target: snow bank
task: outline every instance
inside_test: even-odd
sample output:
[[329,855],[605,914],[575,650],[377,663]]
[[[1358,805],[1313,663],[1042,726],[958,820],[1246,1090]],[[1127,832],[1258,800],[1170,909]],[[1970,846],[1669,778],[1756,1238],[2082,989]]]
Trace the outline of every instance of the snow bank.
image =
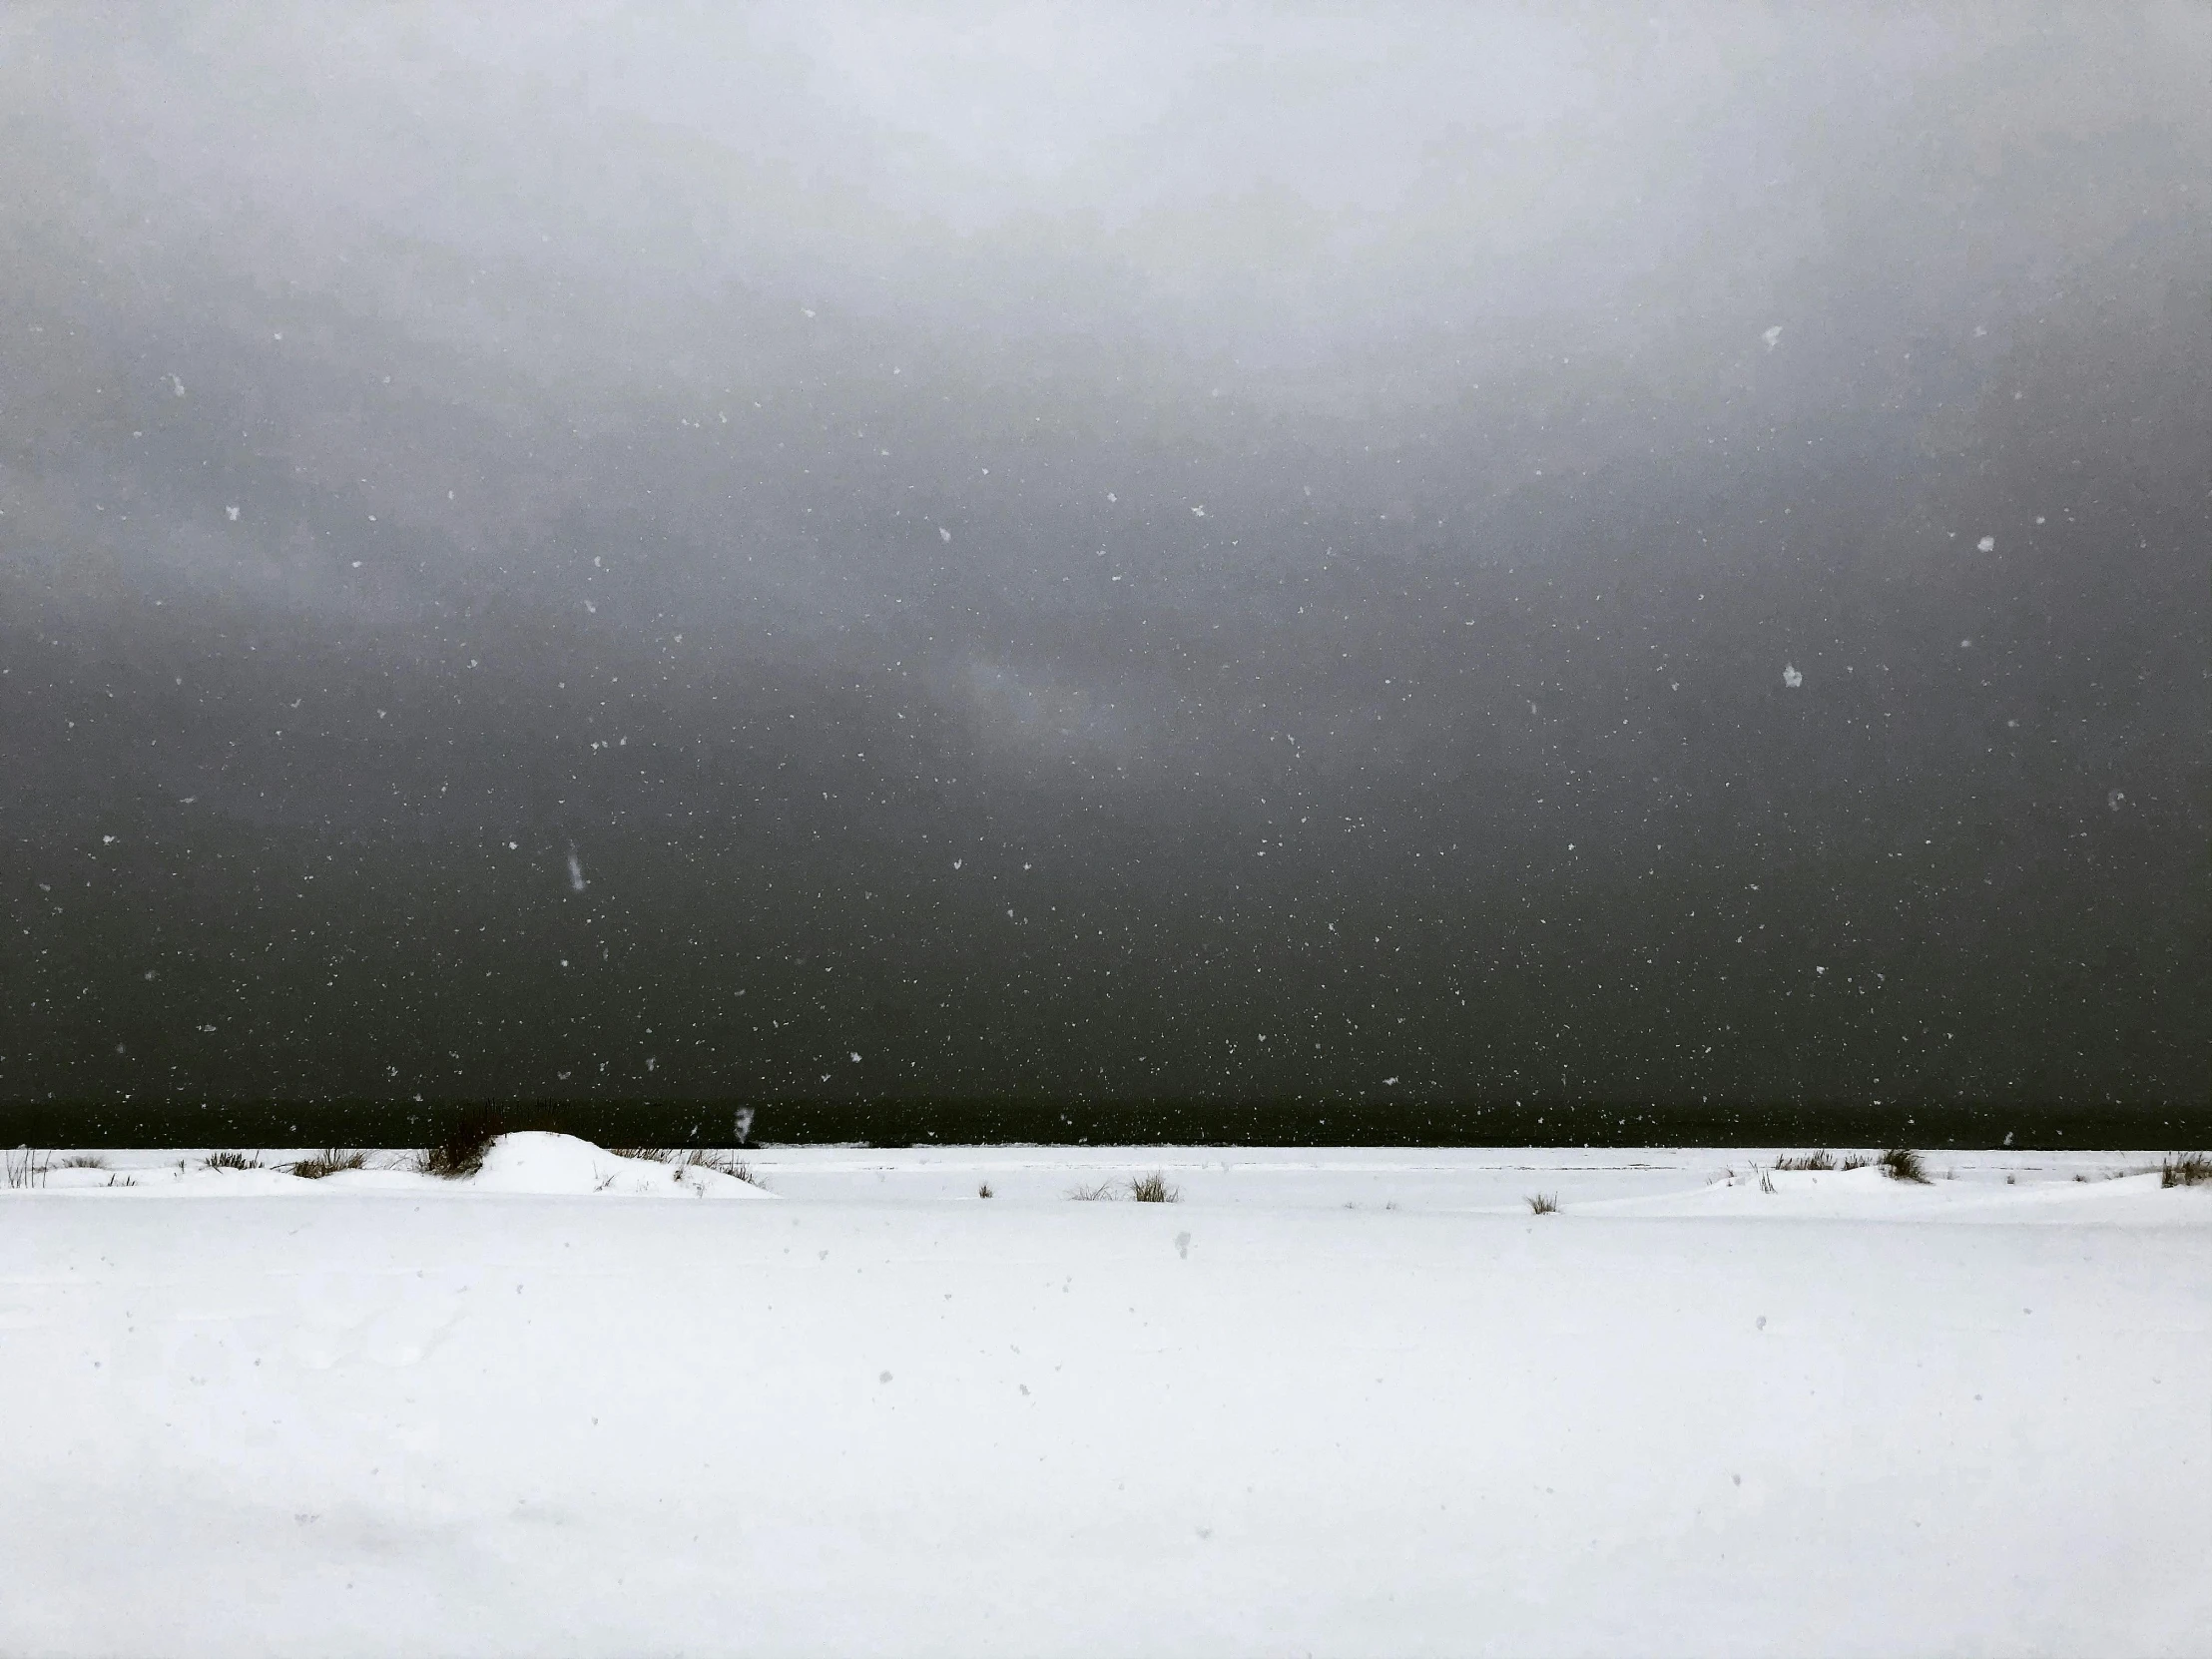
[[608,1193],[629,1197],[766,1197],[760,1188],[706,1165],[622,1157],[576,1137],[554,1133],[530,1132],[505,1135],[495,1141],[469,1185],[477,1192],[551,1195]]
[[211,1154],[112,1153],[97,1169],[46,1161],[26,1190],[58,1193],[216,1198],[298,1197],[308,1194],[441,1194],[610,1195],[618,1197],[756,1199],[772,1196],[761,1187],[685,1153],[666,1160],[623,1156],[573,1136],[523,1131],[495,1139],[476,1175],[451,1180],[424,1175],[412,1167],[413,1154],[389,1151],[368,1155],[364,1166],[309,1179],[294,1172],[307,1152],[256,1153],[247,1169],[211,1161]]
[[2206,1219],[2203,1192],[2163,1188],[2156,1172],[2084,1180],[2042,1181],[2006,1185],[1932,1179],[1924,1184],[1892,1179],[1877,1167],[1830,1171],[1791,1171],[1743,1167],[1697,1190],[1598,1201],[1573,1206],[1575,1214],[1624,1216],[1700,1216],[1732,1219],[2029,1223],[2111,1223],[2132,1226],[2202,1226]]

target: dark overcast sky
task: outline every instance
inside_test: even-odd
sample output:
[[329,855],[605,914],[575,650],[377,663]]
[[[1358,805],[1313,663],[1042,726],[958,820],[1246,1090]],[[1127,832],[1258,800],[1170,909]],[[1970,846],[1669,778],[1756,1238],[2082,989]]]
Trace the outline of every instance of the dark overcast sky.
[[2212,1023],[2206,861],[2212,12],[2097,5],[1089,7],[11,5],[0,33],[0,1095],[607,1095],[2065,1100],[2202,1104]]

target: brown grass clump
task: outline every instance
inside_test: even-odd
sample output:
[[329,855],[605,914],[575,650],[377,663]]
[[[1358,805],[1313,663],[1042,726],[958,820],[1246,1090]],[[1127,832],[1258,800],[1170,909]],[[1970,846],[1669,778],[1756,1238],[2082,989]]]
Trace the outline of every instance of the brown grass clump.
[[416,1172],[448,1180],[466,1179],[477,1173],[491,1147],[504,1131],[496,1116],[488,1112],[478,1112],[461,1119],[429,1146],[412,1155],[408,1165]]
[[334,1148],[328,1148],[319,1153],[296,1161],[284,1167],[291,1174],[301,1179],[318,1180],[335,1173],[366,1168],[367,1154],[361,1151],[344,1151]]
[[1778,1158],[1773,1168],[1777,1171],[1834,1171],[1837,1167],[1837,1161],[1829,1151],[1822,1150],[1808,1154],[1783,1156]]
[[2212,1156],[2199,1152],[2177,1153],[2163,1161],[2160,1168],[2162,1189],[2212,1183]]
[[767,1183],[746,1160],[732,1152],[701,1149],[694,1148],[674,1160],[679,1166],[712,1170],[766,1190]]
[[1920,1155],[1911,1149],[1895,1148],[1884,1152],[1876,1161],[1890,1179],[1916,1184],[1929,1184],[1929,1178]]

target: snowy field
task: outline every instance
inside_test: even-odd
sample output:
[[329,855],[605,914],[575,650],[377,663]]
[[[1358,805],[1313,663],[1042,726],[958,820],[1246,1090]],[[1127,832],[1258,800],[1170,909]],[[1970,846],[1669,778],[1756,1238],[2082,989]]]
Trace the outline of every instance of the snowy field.
[[[2155,1154],[1932,1153],[1926,1187],[1861,1170],[1758,1174],[1744,1151],[791,1149],[746,1155],[766,1190],[715,1171],[624,1159],[557,1137],[510,1137],[467,1182],[370,1167],[313,1181],[167,1153],[105,1154],[108,1168],[50,1168],[0,1195],[0,1653],[39,1654],[1776,1654],[2206,1655],[2212,1640],[2212,1186],[2162,1189]],[[1178,1202],[1071,1201],[1069,1191],[1158,1171]]]

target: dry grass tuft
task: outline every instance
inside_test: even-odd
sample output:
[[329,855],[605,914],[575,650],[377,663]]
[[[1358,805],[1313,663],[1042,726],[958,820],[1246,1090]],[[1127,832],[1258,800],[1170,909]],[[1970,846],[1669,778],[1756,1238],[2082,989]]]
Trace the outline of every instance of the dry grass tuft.
[[1107,1180],[1094,1185],[1078,1184],[1070,1189],[1066,1196],[1071,1200],[1087,1202],[1112,1201],[1116,1195],[1115,1184]]
[[62,1158],[54,1167],[102,1170],[108,1170],[110,1166],[106,1156],[94,1153],[79,1153]]
[[6,1151],[3,1162],[6,1186],[11,1189],[43,1188],[52,1165],[50,1153],[25,1146]]
[[258,1158],[240,1151],[226,1149],[209,1152],[202,1161],[204,1169],[251,1170],[265,1167]]
[[1784,1156],[1777,1159],[1773,1167],[1777,1171],[1834,1171],[1837,1167],[1837,1161],[1829,1151],[1821,1150],[1809,1154]]
[[768,1184],[745,1159],[732,1152],[693,1149],[676,1160],[682,1167],[712,1170],[767,1191]]
[[316,1180],[341,1171],[359,1170],[366,1167],[367,1157],[365,1152],[328,1148],[317,1154],[295,1161],[284,1168],[291,1174],[301,1179]]
[[1529,1196],[1526,1200],[1533,1214],[1541,1215],[1558,1213],[1559,1207],[1556,1194],[1550,1195],[1539,1194]]
[[1890,1179],[1916,1184],[1929,1184],[1929,1178],[1920,1155],[1912,1149],[1896,1148],[1884,1152],[1877,1162]]
[[2202,1152],[2176,1153],[2160,1165],[2161,1188],[2170,1188],[2212,1183],[2212,1157]]
[[465,1179],[479,1172],[486,1155],[503,1130],[495,1115],[480,1113],[462,1120],[429,1146],[413,1154],[407,1162],[415,1172],[449,1180]]
[[697,1148],[680,1149],[641,1147],[607,1148],[613,1155],[628,1159],[654,1162],[674,1166],[680,1174],[687,1169],[711,1170],[767,1190],[768,1184],[743,1158],[732,1152]]
[[1130,1197],[1134,1202],[1155,1203],[1171,1203],[1180,1201],[1180,1190],[1166,1182],[1163,1172],[1156,1171],[1145,1175],[1131,1178],[1128,1184]]

